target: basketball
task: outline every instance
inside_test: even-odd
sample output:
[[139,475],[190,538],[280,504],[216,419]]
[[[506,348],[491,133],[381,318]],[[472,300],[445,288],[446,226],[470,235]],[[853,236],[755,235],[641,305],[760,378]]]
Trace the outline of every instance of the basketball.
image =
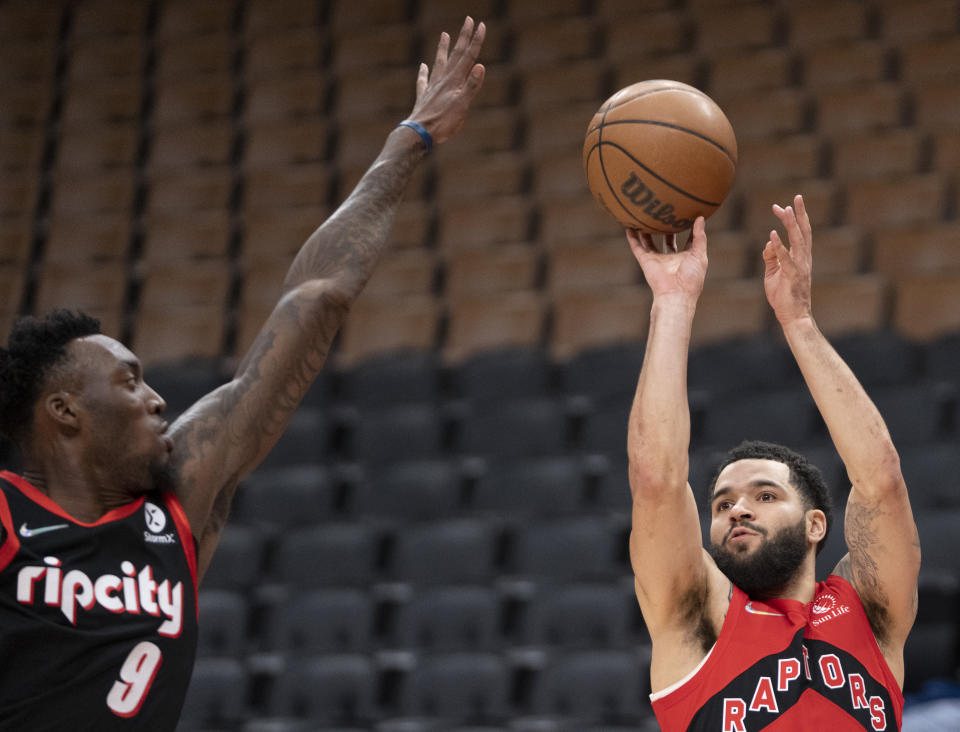
[[717,210],[729,192],[734,179],[738,156],[734,131],[723,111],[710,97],[692,86],[669,80],[646,80],[623,88],[604,102],[589,123],[583,147],[583,164],[589,188],[600,205],[624,226],[653,234],[674,233],[691,228],[697,216],[709,217]]

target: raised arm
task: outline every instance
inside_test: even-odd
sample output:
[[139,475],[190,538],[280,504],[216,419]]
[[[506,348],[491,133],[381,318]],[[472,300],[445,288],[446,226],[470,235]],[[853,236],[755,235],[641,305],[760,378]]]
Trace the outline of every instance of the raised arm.
[[387,237],[409,180],[427,151],[430,138],[438,145],[458,133],[484,77],[484,67],[476,62],[485,34],[485,25],[467,18],[452,49],[449,36],[442,33],[432,70],[422,63],[416,77],[416,100],[407,125],[399,126],[390,133],[382,151],[348,198],[320,228],[309,237],[293,261],[283,284],[283,295],[240,364],[232,381],[202,399],[178,420],[172,431],[180,477],[179,495],[200,548],[198,560],[201,577],[219,538],[236,484],[259,464],[276,442],[307,389],[323,365],[334,337],[386,247]]
[[920,563],[920,545],[897,452],[881,415],[851,370],[818,329],[812,314],[811,301],[812,230],[802,197],[797,195],[792,206],[773,209],[788,234],[789,248],[785,246],[776,231],[772,231],[764,252],[766,294],[852,483],[845,516],[845,536],[849,553],[838,565],[837,572],[847,578],[857,590],[866,609],[877,638],[894,672],[902,680],[902,648],[916,615],[916,584]]
[[694,225],[691,248],[679,253],[658,253],[649,237],[628,232],[629,242],[654,296],[644,360],[628,424],[629,477],[633,501],[630,551],[638,600],[653,641],[652,683],[655,689],[671,684],[688,672],[703,656],[702,643],[696,632],[706,614],[710,574],[703,547],[695,497],[688,483],[690,420],[687,392],[687,364],[692,322],[707,270],[706,236],[702,217]]

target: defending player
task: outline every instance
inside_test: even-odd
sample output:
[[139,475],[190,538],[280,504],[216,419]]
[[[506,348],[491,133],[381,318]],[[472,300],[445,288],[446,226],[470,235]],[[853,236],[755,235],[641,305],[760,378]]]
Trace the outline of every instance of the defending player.
[[754,730],[895,730],[901,723],[904,643],[915,618],[920,546],[897,453],[880,414],[855,377],[818,329],[811,312],[811,227],[801,196],[790,207],[773,209],[788,234],[788,249],[774,230],[764,251],[766,295],[852,482],[844,520],[848,552],[825,582],[815,581],[815,555],[829,528],[829,498],[819,472],[793,451],[766,443],[746,443],[730,453],[710,490],[710,551],[703,549],[696,502],[687,480],[690,422],[686,388],[686,369],[692,321],[707,269],[707,242],[702,218],[695,222],[689,251],[659,255],[650,237],[628,232],[628,240],[654,295],[648,343],[627,433],[634,521],[629,545],[637,596],[652,639],[651,683],[653,708],[664,730],[709,730],[713,732],[748,732]]
[[138,359],[120,343],[99,333],[98,323],[84,315],[60,311],[42,320],[24,319],[16,324],[6,349],[0,349],[0,430],[19,444],[25,475],[0,475],[0,729],[42,731],[172,730],[176,726],[194,660],[196,640],[196,589],[215,551],[236,486],[269,453],[326,358],[332,340],[379,259],[407,183],[432,143],[442,143],[459,131],[484,77],[484,67],[476,63],[486,28],[467,17],[452,50],[448,34],[442,34],[432,70],[422,63],[416,79],[416,101],[409,118],[390,134],[381,153],[346,201],[303,245],[286,275],[283,295],[230,382],[200,400],[169,428],[163,418],[164,400],[144,383]]

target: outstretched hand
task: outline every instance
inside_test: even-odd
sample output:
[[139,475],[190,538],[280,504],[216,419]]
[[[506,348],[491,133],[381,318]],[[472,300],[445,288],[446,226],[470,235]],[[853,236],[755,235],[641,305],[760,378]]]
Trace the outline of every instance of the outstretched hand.
[[793,206],[784,208],[773,204],[773,212],[784,226],[788,236],[789,248],[784,244],[776,230],[772,230],[763,252],[765,266],[764,285],[766,296],[779,322],[783,325],[794,320],[811,316],[812,248],[812,230],[807,212],[801,195],[796,195]]
[[702,291],[707,269],[707,240],[705,232],[705,219],[699,216],[694,222],[690,246],[684,251],[676,251],[676,235],[667,235],[665,254],[658,249],[651,235],[631,229],[626,230],[627,239],[634,255],[641,267],[645,278],[655,297],[670,294],[681,294],[696,300]]
[[454,47],[450,49],[450,36],[445,32],[441,34],[432,70],[424,63],[420,64],[416,84],[416,101],[409,119],[420,123],[430,133],[434,143],[442,143],[456,134],[463,125],[470,105],[482,85],[485,73],[484,66],[476,62],[487,30],[483,21],[476,25],[469,15],[464,22]]

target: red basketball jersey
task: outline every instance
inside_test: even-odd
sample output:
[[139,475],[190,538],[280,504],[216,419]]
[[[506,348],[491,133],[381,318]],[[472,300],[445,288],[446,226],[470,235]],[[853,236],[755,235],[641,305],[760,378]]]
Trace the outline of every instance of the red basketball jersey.
[[844,579],[833,574],[816,586],[815,599],[807,604],[787,599],[758,602],[735,587],[719,638],[702,663],[683,680],[651,696],[653,709],[664,731],[754,732],[761,730],[776,732],[828,729],[832,732],[900,730],[904,697],[877,644],[856,590]]

